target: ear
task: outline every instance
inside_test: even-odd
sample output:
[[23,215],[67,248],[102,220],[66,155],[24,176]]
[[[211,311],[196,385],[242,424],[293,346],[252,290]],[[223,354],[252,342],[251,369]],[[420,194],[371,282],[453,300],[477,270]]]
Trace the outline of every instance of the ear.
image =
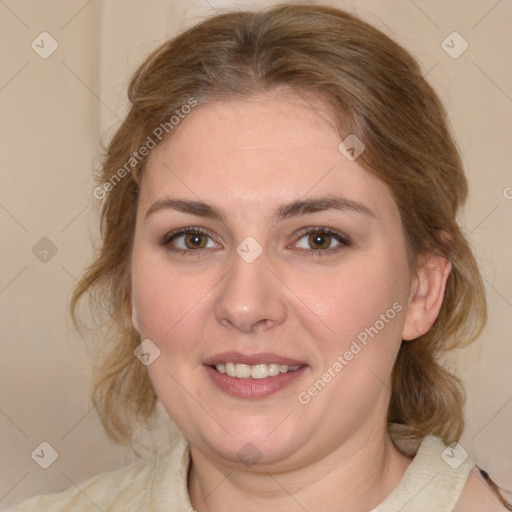
[[404,328],[402,334],[402,340],[413,340],[428,332],[437,318],[443,302],[446,285],[449,274],[451,270],[451,263],[445,258],[441,256],[430,253],[417,256],[417,267],[411,285],[408,308]]

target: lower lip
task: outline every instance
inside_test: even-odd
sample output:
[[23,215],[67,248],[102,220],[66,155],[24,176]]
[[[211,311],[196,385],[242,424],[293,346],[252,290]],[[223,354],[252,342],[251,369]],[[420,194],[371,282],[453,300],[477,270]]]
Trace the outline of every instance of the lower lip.
[[232,377],[226,374],[221,373],[209,366],[204,367],[215,385],[221,390],[230,395],[235,397],[254,400],[264,398],[283,389],[305,373],[307,366],[303,366],[295,371],[280,374],[273,377],[268,377],[261,379],[243,379]]

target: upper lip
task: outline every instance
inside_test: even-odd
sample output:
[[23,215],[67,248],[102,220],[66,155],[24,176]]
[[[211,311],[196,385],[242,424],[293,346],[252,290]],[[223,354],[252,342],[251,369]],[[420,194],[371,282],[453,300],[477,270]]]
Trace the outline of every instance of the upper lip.
[[219,364],[232,363],[237,363],[241,364],[254,365],[262,363],[267,364],[275,363],[283,365],[293,366],[298,365],[305,365],[305,362],[296,360],[276,354],[266,352],[264,353],[245,354],[235,351],[234,351],[217,354],[206,359],[203,364],[205,365],[212,366]]

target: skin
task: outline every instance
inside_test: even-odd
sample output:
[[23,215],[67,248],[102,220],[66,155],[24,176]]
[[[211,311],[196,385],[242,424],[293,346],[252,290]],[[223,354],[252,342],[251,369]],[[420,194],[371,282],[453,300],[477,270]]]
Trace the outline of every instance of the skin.
[[[160,355],[147,369],[163,406],[190,442],[192,459],[188,484],[192,505],[198,511],[244,510],[313,511],[336,509],[342,502],[345,510],[367,511],[381,503],[402,477],[411,460],[396,450],[386,430],[386,416],[390,395],[390,373],[402,339],[411,340],[428,331],[439,313],[450,265],[443,257],[429,255],[420,256],[416,270],[409,269],[399,212],[387,185],[339,152],[340,137],[334,129],[326,107],[306,101],[283,88],[240,102],[220,102],[196,106],[168,141],[153,150],[142,178],[132,259],[133,327],[160,348]],[[272,352],[308,363],[306,372],[286,388],[260,401],[231,397],[215,387],[202,364],[206,358],[231,349],[246,353]],[[296,398],[325,373],[366,327],[372,326],[396,302],[402,309],[306,406]],[[332,209],[275,220],[272,216],[281,204],[331,195],[359,202],[371,209],[374,215]],[[156,201],[168,198],[208,202],[223,212],[225,219],[219,220],[166,208],[147,214]],[[187,249],[182,235],[164,248],[158,241],[172,230],[189,226],[200,227],[208,232],[203,249]],[[349,246],[327,238],[329,250],[320,256],[301,229],[328,227],[350,238]],[[250,265],[236,253],[237,246],[249,235],[262,247],[263,253]],[[248,442],[256,446],[262,458],[250,468],[237,459],[237,452]],[[171,251],[172,247],[188,250],[188,255]]]
[[[469,476],[463,491],[454,509],[454,512],[504,512],[508,510],[489,487],[480,473],[475,467]],[[501,490],[503,498],[506,498],[506,494]]]

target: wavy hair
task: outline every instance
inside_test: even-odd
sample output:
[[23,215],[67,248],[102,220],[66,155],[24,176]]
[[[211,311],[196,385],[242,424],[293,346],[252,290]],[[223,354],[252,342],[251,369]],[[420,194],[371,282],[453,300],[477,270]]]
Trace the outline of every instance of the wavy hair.
[[367,146],[357,162],[387,184],[399,208],[412,269],[416,255],[429,252],[439,253],[453,264],[440,314],[430,331],[414,341],[402,342],[392,374],[392,390],[387,422],[399,424],[405,436],[418,441],[429,434],[438,435],[446,444],[458,439],[464,427],[464,391],[459,379],[442,365],[441,359],[447,351],[466,345],[479,334],[486,320],[486,305],[482,281],[476,261],[455,217],[466,199],[468,189],[462,163],[441,102],[412,56],[385,34],[353,15],[328,6],[283,4],[257,12],[228,12],[210,17],[157,48],[135,72],[128,87],[129,111],[105,151],[98,182],[102,192],[101,219],[101,247],[75,288],[70,305],[76,325],[78,301],[86,294],[92,298],[92,307],[103,314],[98,320],[109,325],[94,383],[93,397],[107,433],[122,444],[131,444],[135,426],[147,423],[155,409],[157,397],[146,370],[132,352],[141,341],[131,322],[130,281],[130,259],[140,181],[147,159],[141,151],[160,125],[170,127],[169,120],[193,98],[198,104],[224,99],[240,99],[284,85],[302,94],[323,98],[329,104],[341,136],[352,132]]

